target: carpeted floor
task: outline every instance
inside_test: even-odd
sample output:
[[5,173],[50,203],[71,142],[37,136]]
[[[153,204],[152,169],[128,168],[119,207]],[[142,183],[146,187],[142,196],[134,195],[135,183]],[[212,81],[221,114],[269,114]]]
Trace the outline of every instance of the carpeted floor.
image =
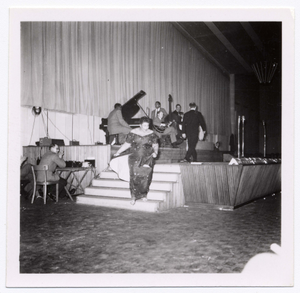
[[27,273],[236,273],[241,272],[248,260],[255,255],[262,252],[270,252],[270,244],[275,243],[280,245],[281,235],[281,198],[278,194],[258,200],[233,211],[208,210],[201,208],[184,207],[160,213],[146,213],[90,206],[76,204],[68,199],[62,199],[57,203],[49,201],[45,206],[41,198],[32,204],[27,200],[21,198],[20,273]]

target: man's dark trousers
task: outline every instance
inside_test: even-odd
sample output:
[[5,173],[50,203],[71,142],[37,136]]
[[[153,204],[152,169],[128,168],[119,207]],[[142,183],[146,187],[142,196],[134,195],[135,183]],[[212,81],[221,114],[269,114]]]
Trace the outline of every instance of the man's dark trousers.
[[187,133],[188,146],[188,150],[186,154],[185,158],[187,161],[191,161],[190,160],[191,155],[193,157],[193,161],[197,161],[197,154],[195,149],[198,141],[198,130],[197,132],[191,133]]

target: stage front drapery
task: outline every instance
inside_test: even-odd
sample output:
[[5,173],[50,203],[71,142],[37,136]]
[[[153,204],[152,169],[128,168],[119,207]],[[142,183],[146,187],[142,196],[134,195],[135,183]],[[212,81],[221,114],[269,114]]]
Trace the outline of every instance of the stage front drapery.
[[229,78],[203,56],[171,23],[163,22],[23,22],[21,26],[21,106],[41,106],[46,109],[57,111],[103,117],[107,117],[116,102],[124,103],[139,91],[144,90],[147,94],[141,101],[141,106],[145,109],[153,110],[155,101],[160,100],[163,107],[168,108],[168,97],[170,93],[174,100],[173,109],[178,102],[182,105],[183,111],[187,111],[189,102],[196,102],[206,121],[209,133],[224,135],[230,135],[230,121]]

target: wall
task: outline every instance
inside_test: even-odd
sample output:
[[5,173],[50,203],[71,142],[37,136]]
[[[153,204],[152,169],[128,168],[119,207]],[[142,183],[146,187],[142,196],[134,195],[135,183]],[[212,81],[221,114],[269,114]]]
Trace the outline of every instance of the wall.
[[[270,84],[260,84],[254,76],[245,76],[239,75],[235,76],[235,98],[236,120],[239,115],[244,115],[246,119],[245,124],[245,156],[263,156],[264,151],[263,144],[263,126],[262,121],[264,120],[266,124],[267,140],[267,156],[281,155],[281,85],[281,74],[280,70],[277,70]],[[236,128],[236,137],[237,135],[237,126]]]
[[[281,100],[282,99],[281,92],[281,71],[278,69],[273,78],[270,84],[260,85],[260,119],[265,121],[266,125],[267,141],[267,155],[281,155],[281,137],[282,133],[281,124],[282,105]],[[260,136],[259,149],[262,154],[263,152],[263,129],[260,125],[260,130],[259,138]],[[293,143],[291,138],[291,144]]]
[[[35,142],[41,138],[47,136],[47,123],[48,125],[48,133],[50,138],[59,139],[64,139],[65,145],[69,145],[69,140],[76,140],[80,142],[80,145],[92,145],[99,141],[99,142],[105,143],[105,135],[103,131],[98,128],[101,123],[101,119],[102,118],[78,114],[71,114],[60,112],[48,111],[48,124],[47,121],[47,110],[42,110],[42,113],[38,116],[34,115],[31,107],[21,107],[21,146],[35,145]],[[72,119],[73,121],[73,127],[72,124]]]
[[[245,116],[244,131],[245,135],[245,139],[244,141],[245,145],[244,150],[245,152],[245,156],[253,156],[258,154],[259,150],[259,131],[260,109],[259,100],[260,96],[259,89],[259,83],[254,76],[250,75],[235,75],[235,98],[236,120],[237,122],[238,116]],[[238,124],[236,121],[236,128],[235,132],[236,140],[236,146],[237,144],[237,132]]]

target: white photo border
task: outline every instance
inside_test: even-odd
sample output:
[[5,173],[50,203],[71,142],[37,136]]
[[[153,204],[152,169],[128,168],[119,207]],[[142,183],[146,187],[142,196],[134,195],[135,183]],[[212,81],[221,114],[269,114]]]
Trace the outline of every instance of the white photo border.
[[[250,8],[237,9],[223,8],[194,8],[190,9],[184,8],[159,8],[151,9],[141,8],[121,9],[78,8],[11,8],[10,13],[10,38],[9,61],[9,92],[8,163],[7,229],[7,287],[101,287],[196,287],[211,286],[215,287],[258,286],[293,286],[293,275],[294,197],[294,145],[290,142],[294,140],[294,126],[295,84],[294,80],[295,72],[294,21],[292,9]],[[15,178],[19,178],[18,170],[20,154],[20,86],[20,52],[20,25],[21,21],[282,21],[282,27],[282,232],[282,247],[285,251],[286,257],[286,265],[283,270],[282,280],[265,283],[263,278],[252,283],[241,274],[137,274],[120,274],[116,275],[112,274],[19,274],[19,267],[20,232],[19,225],[20,218],[19,210],[18,185]]]

